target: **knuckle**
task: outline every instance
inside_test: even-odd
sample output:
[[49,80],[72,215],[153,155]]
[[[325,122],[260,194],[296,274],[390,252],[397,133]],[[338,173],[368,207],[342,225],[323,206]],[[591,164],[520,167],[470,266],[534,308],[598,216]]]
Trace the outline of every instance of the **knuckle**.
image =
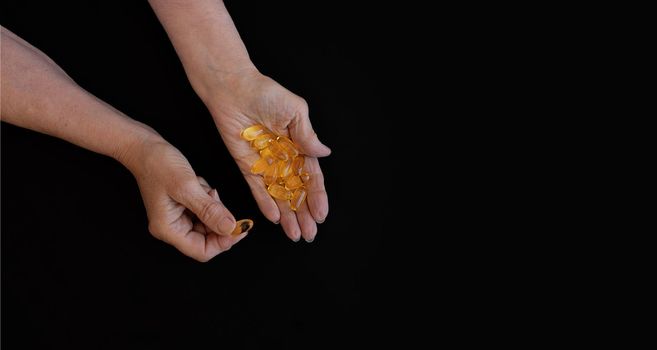
[[201,220],[207,222],[211,220],[214,217],[221,213],[221,206],[219,203],[212,201],[207,201],[202,205],[200,213],[200,216]]
[[193,258],[199,262],[203,263],[207,263],[212,257],[208,255],[204,254],[201,254]]
[[179,183],[176,187],[176,189],[180,195],[183,195],[191,193],[196,189],[200,182],[196,179],[186,179],[186,180],[179,182]]
[[151,234],[152,235],[157,238],[161,238],[162,235],[164,231],[164,228],[160,221],[156,220],[151,220],[148,225],[148,229]]
[[198,181],[201,185],[209,187],[209,183],[202,177],[201,176],[197,176],[197,179]]
[[297,108],[302,116],[307,115],[307,114],[309,110],[309,106],[306,100],[300,97],[299,98]]

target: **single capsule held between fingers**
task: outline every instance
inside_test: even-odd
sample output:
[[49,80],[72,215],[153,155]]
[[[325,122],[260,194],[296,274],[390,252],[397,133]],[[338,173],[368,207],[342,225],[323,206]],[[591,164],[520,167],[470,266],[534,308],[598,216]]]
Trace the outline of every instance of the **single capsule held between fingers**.
[[265,184],[268,185],[274,184],[277,180],[278,176],[278,170],[279,168],[277,163],[273,163],[264,171],[263,176]]
[[304,164],[305,162],[305,157],[303,156],[299,156],[295,158],[294,159],[292,163],[292,168],[293,172],[295,175],[299,175],[302,173]]
[[295,190],[290,201],[290,206],[293,211],[297,211],[301,206],[306,197],[306,191],[303,187]]
[[252,228],[254,224],[252,220],[248,219],[244,219],[236,222],[236,226],[231,235],[235,236],[248,231]]
[[288,155],[291,159],[299,155],[299,152],[296,145],[288,138],[284,136],[279,136],[277,139],[280,145]]
[[241,137],[246,140],[249,141],[255,140],[254,139],[267,131],[265,127],[262,125],[257,124],[244,129],[241,133]]
[[284,150],[278,141],[274,140],[271,140],[269,144],[269,149],[275,157],[279,159],[284,161],[289,159],[288,153]]
[[251,168],[251,173],[256,174],[260,174],[264,172],[269,166],[269,164],[266,159],[262,158],[261,158],[254,162],[254,163]]
[[306,172],[303,173],[299,175],[299,176],[301,180],[305,183],[307,183],[310,179],[310,175]]
[[273,184],[269,186],[268,187],[268,191],[271,196],[277,199],[286,200],[290,200],[292,197],[292,193],[288,190],[283,187],[283,186],[277,184]]
[[290,190],[294,190],[303,186],[303,183],[299,176],[295,175],[291,175],[293,176],[290,176],[286,179],[285,184],[286,189]]

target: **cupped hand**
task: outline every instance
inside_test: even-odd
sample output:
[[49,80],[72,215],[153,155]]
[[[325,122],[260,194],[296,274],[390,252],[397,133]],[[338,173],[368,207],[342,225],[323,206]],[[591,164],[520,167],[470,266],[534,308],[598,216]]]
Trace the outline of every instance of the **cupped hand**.
[[[274,223],[280,222],[288,237],[297,242],[302,236],[308,242],[314,240],[317,230],[316,222],[323,223],[329,210],[323,175],[317,158],[330,155],[331,150],[320,142],[310,123],[308,106],[304,99],[292,93],[271,79],[261,74],[256,69],[249,69],[227,75],[208,84],[210,93],[202,97],[211,113],[223,140],[249,185],[259,207],[265,216]],[[261,124],[278,134],[288,136],[299,146],[300,152],[306,156],[305,169],[312,177],[307,185],[307,200],[295,213],[286,201],[272,199],[267,191],[263,178],[250,172],[251,166],[259,157],[257,152],[250,147],[249,143],[240,138],[240,134],[242,130],[255,124]]]
[[164,141],[160,141],[140,146],[140,150],[134,158],[130,169],[135,176],[146,208],[149,221],[149,230],[153,236],[172,245],[186,255],[202,262],[206,262],[218,254],[227,250],[246,236],[247,232],[232,236],[236,223],[235,218],[222,203],[216,189],[212,189],[203,178],[197,177],[186,158],[174,147]]

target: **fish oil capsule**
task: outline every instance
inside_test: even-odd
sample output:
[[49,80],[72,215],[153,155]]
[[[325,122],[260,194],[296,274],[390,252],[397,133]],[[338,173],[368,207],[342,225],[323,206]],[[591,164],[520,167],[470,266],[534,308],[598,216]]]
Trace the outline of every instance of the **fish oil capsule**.
[[272,140],[269,145],[269,149],[275,157],[279,159],[284,161],[289,159],[288,153],[286,151],[277,140]]
[[282,178],[286,178],[291,175],[292,175],[292,161],[288,159],[289,160],[283,161],[279,161],[279,165],[278,176]]
[[260,151],[260,155],[262,159],[265,159],[268,165],[270,165],[274,163],[277,159],[276,158],[271,152],[272,151],[268,149],[270,148],[265,148]]
[[234,230],[231,234],[231,235],[235,236],[248,231],[252,228],[254,224],[252,220],[248,219],[244,219],[236,222],[236,226]]
[[270,185],[274,184],[277,180],[278,176],[278,170],[279,168],[277,163],[275,163],[271,165],[266,169],[265,170],[263,174],[264,181],[266,185]]
[[259,136],[267,132],[267,130],[264,126],[257,124],[259,125],[254,125],[249,127],[245,129],[241,132],[241,137],[247,141],[251,141],[255,139]]
[[292,163],[292,170],[295,175],[299,175],[302,173],[304,164],[305,162],[305,157],[301,156],[295,157]]
[[292,192],[286,189],[282,186],[277,184],[273,184],[268,187],[268,191],[271,196],[277,199],[284,200],[290,200],[292,197]]
[[303,187],[295,190],[290,201],[290,206],[292,210],[297,211],[301,206],[306,197],[306,191]]
[[274,139],[274,136],[270,134],[266,133],[259,136],[255,139],[252,142],[252,147],[257,148],[255,149],[261,150],[269,146],[269,142]]
[[288,155],[291,158],[297,157],[299,154],[299,152],[295,144],[288,138],[284,136],[279,136],[277,139],[280,145],[283,149]]
[[310,179],[310,175],[306,172],[299,175],[299,176],[301,180],[305,183],[307,183]]
[[288,177],[285,182],[285,188],[289,190],[294,190],[303,186],[303,183],[299,176],[295,175]]
[[269,166],[270,165],[265,158],[260,158],[252,165],[251,169],[251,173],[256,174],[260,174],[264,172]]

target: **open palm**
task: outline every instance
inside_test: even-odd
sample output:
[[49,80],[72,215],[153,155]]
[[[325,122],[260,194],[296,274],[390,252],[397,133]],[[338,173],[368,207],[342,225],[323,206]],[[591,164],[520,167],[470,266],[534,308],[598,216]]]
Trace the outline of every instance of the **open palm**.
[[[330,149],[322,144],[313,130],[308,115],[308,107],[305,100],[284,88],[273,80],[254,70],[234,76],[226,88],[218,89],[211,99],[206,102],[223,140],[247,181],[260,209],[267,218],[273,222],[280,222],[288,237],[296,242],[301,236],[307,241],[313,241],[317,231],[316,222],[324,222],[328,212],[328,200],[324,185],[324,181],[317,157],[330,155]],[[250,172],[251,166],[259,157],[258,153],[251,148],[249,143],[240,138],[241,130],[255,124],[261,124],[278,134],[288,136],[298,145],[301,152],[306,156],[305,169],[312,177],[307,185],[307,199],[295,213],[285,201],[274,199],[268,194],[263,178]]]

